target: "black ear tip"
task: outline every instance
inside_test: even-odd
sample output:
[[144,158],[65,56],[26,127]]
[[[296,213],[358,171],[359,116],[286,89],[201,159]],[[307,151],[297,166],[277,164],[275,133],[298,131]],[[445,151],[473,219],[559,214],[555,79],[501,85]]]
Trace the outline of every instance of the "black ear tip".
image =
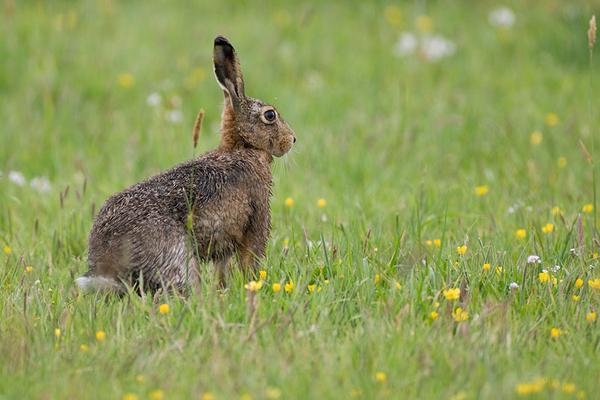
[[227,46],[232,47],[231,43],[228,40],[228,39],[223,36],[219,35],[214,40],[214,46]]

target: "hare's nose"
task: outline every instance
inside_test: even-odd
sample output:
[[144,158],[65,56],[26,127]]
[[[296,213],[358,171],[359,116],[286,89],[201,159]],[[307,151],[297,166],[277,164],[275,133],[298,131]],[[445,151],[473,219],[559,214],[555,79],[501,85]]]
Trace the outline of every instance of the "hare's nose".
[[293,143],[297,142],[296,141],[296,137],[294,135],[293,139]]

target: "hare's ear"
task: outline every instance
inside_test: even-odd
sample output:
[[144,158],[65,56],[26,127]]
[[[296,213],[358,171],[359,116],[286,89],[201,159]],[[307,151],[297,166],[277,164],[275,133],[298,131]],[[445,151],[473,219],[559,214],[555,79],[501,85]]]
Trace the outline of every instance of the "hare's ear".
[[217,36],[214,41],[214,50],[213,54],[214,68],[215,73],[218,83],[229,96],[231,100],[233,107],[237,109],[241,100],[245,97],[244,90],[244,83],[241,69],[238,57],[233,47],[225,37],[221,36]]

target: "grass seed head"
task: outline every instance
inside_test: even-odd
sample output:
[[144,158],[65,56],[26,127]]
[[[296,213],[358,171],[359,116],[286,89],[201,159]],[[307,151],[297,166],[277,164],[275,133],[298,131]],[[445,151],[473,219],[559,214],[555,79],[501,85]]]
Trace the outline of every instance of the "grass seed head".
[[205,111],[201,109],[198,114],[196,120],[194,124],[193,133],[193,147],[194,149],[198,146],[197,145],[201,131],[203,119],[204,119]]
[[593,49],[596,39],[596,22],[595,15],[592,15],[592,16],[589,22],[588,37],[588,45],[590,49]]

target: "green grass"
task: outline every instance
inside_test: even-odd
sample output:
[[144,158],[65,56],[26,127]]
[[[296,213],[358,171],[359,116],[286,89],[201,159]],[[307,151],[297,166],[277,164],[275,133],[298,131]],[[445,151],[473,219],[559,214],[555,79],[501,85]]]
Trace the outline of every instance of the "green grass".
[[[518,397],[516,385],[546,378],[538,398],[595,398],[600,377],[600,321],[586,322],[586,314],[600,309],[600,290],[591,289],[587,280],[600,278],[598,219],[593,168],[583,155],[580,143],[597,159],[598,135],[597,95],[593,88],[586,39],[587,21],[599,4],[557,1],[506,2],[516,13],[516,25],[506,30],[491,27],[487,16],[497,2],[399,2],[402,20],[397,26],[385,20],[386,2],[227,2],[219,6],[186,2],[99,2],[4,2],[0,14],[0,246],[10,246],[0,256],[0,399],[108,398],[150,398],[153,390],[162,389],[165,398],[219,399],[330,398],[442,398],[465,399]],[[212,39],[218,32],[229,37],[239,52],[249,95],[274,103],[296,132],[299,141],[289,155],[274,162],[273,229],[263,269],[269,272],[263,288],[253,297],[245,291],[243,277],[234,273],[227,291],[216,290],[211,265],[203,266],[204,283],[199,294],[187,298],[126,296],[122,298],[79,295],[72,279],[86,270],[87,237],[95,213],[110,194],[216,146],[222,95],[211,74]],[[456,54],[432,64],[416,56],[397,58],[392,51],[401,31],[416,31],[415,18],[430,15],[434,31],[457,43]],[[44,193],[8,181],[8,170],[21,171],[27,180],[47,175],[53,188]],[[192,150],[191,130],[199,108],[207,110],[199,150]],[[538,273],[558,264],[557,285],[539,282]],[[184,113],[181,124],[169,123],[164,113],[175,108]],[[468,321],[456,323],[451,314],[458,305],[469,312]],[[294,291],[274,293],[270,285],[294,281]],[[461,299],[448,302],[441,291],[461,287]],[[164,98],[161,107],[150,107],[145,100],[154,91]],[[127,89],[117,83],[121,74],[131,74],[134,84]],[[560,122],[551,128],[543,121],[549,112],[557,113]],[[528,255],[539,254],[543,264],[526,266]],[[473,192],[477,185],[488,185],[489,193],[480,197]],[[542,131],[542,143],[530,144],[530,133]],[[545,223],[554,223],[554,233],[541,232]],[[524,240],[514,236],[519,227],[528,231]],[[582,214],[582,205],[592,203],[595,211]],[[576,385],[573,394],[562,389],[565,382]],[[162,302],[170,305],[170,313],[158,313]],[[467,244],[467,254],[458,256],[456,247]],[[106,332],[105,341],[96,341],[96,331]],[[560,337],[551,339],[551,328],[561,329]],[[376,372],[385,372],[386,382],[376,381]],[[287,196],[295,199],[292,208],[283,205]],[[319,197],[328,200],[324,208],[316,207]],[[575,286],[577,277],[585,281],[582,289]],[[441,247],[426,244],[441,238]]]

